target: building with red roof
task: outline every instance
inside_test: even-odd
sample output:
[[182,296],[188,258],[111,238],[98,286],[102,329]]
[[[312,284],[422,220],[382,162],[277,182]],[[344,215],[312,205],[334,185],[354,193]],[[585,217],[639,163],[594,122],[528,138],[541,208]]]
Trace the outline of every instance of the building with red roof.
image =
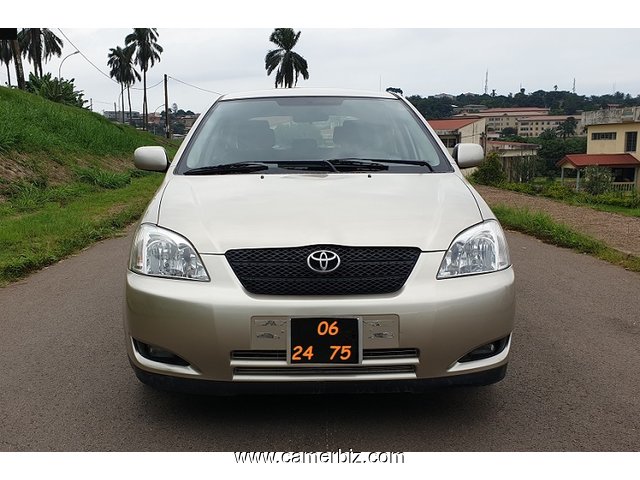
[[587,130],[587,155],[567,155],[557,164],[564,169],[570,168],[578,170],[595,165],[611,168],[614,178],[614,188],[618,190],[640,190],[640,151],[638,147],[638,138],[640,134],[640,107],[626,107],[622,108],[609,108],[596,111],[584,112],[581,119]]
[[565,172],[566,169],[577,170],[576,188],[579,189],[581,172],[584,168],[592,166],[606,167],[612,170],[614,188],[622,190],[631,190],[640,188],[640,160],[628,153],[621,153],[617,154],[572,154],[564,156],[556,165],[561,168],[561,178],[564,182]]
[[472,117],[456,118],[428,120],[429,125],[435,130],[435,132],[451,153],[456,144],[461,143],[474,143],[482,145],[486,134],[486,119],[476,116]]

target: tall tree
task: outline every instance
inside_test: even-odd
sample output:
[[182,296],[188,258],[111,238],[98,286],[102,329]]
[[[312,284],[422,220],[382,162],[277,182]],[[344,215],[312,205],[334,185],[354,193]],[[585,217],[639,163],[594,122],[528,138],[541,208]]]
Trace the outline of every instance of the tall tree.
[[125,58],[125,62],[123,72],[123,80],[127,90],[129,111],[129,120],[131,123],[132,115],[131,100],[130,91],[130,87],[137,81],[141,81],[141,76],[135,68],[133,60],[133,55],[135,51],[135,47],[132,44],[124,49]]
[[60,57],[62,53],[63,41],[49,29],[41,28],[24,28],[18,34],[18,41],[22,51],[22,55],[27,58],[33,64],[35,77],[41,78],[43,75],[43,70],[42,66],[43,62],[47,62],[53,55]]
[[135,69],[133,62],[133,54],[135,50],[135,46],[131,45],[124,48],[118,47],[110,49],[107,64],[110,68],[110,76],[120,83],[121,87],[122,107],[122,122],[125,123],[124,110],[124,88],[126,87],[128,95],[129,113],[129,121],[132,117],[130,91],[130,86],[134,84],[136,80],[140,80],[141,76]]
[[8,86],[11,87],[11,83],[10,64],[13,58],[10,41],[8,40],[0,40],[0,64],[3,63],[6,65],[8,80]]
[[26,84],[24,76],[24,73],[21,56],[21,50],[19,40],[15,39],[10,41],[10,45],[13,56],[13,59],[16,71],[16,79],[19,89],[24,90],[26,89]]
[[143,125],[145,130],[147,130],[148,120],[147,93],[146,74],[148,69],[154,65],[156,61],[160,62],[160,55],[164,49],[157,43],[158,35],[156,28],[134,28],[132,33],[126,36],[125,41],[127,46],[133,45],[135,49],[135,63],[140,66],[143,76]]
[[268,76],[277,68],[275,80],[275,87],[282,86],[286,88],[290,88],[297,84],[300,73],[306,81],[309,77],[307,61],[300,55],[293,50],[299,39],[301,32],[295,32],[290,28],[276,28],[270,36],[269,40],[279,48],[268,51],[265,60],[265,68]]
[[556,129],[558,134],[564,139],[571,136],[575,136],[578,123],[575,117],[570,116],[566,120],[559,124]]
[[125,52],[119,45],[115,48],[111,48],[108,57],[107,65],[111,68],[109,73],[110,77],[115,79],[121,85],[121,101],[122,123],[125,123],[124,94],[124,88],[125,84],[123,71],[127,60]]

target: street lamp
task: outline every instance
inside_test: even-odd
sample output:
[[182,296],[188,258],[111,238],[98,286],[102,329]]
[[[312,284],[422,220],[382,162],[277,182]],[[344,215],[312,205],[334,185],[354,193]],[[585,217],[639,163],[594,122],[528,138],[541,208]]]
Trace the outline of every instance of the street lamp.
[[[152,115],[155,117],[157,111],[161,108],[165,106],[164,102],[163,104],[159,105],[154,111]],[[157,134],[156,127],[157,126],[154,120],[153,127],[153,133],[156,134]],[[166,116],[166,112],[165,110],[165,114]]]
[[60,64],[59,69],[59,73],[58,78],[61,79],[61,69],[62,65],[66,59],[73,55],[80,53],[79,50],[76,50],[76,51],[64,57]]

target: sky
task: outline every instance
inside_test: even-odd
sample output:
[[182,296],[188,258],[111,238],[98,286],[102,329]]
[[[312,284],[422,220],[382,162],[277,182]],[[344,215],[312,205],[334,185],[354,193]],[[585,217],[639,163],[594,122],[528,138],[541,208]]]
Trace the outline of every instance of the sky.
[[[518,14],[510,2],[491,2],[493,11],[502,13],[475,15],[473,11],[463,14],[465,2],[456,3],[456,19],[452,20],[450,12],[403,0],[390,4],[376,1],[351,3],[325,0],[322,9],[285,14],[289,0],[284,0],[278,9],[264,7],[265,2],[235,2],[223,11],[218,7],[175,9],[176,2],[170,2],[172,10],[155,9],[156,17],[130,3],[120,3],[126,17],[116,9],[107,12],[95,11],[87,18],[83,13],[70,19],[55,12],[40,12],[35,20],[18,11],[0,17],[0,26],[25,25],[37,20],[64,40],[63,57],[51,59],[43,68],[57,77],[59,71],[64,78],[74,78],[76,86],[93,105],[93,111],[112,110],[120,95],[120,86],[108,78],[107,55],[110,48],[124,45],[124,37],[143,19],[158,27],[159,43],[164,49],[161,59],[147,74],[149,112],[164,109],[163,74],[169,75],[169,102],[185,110],[202,112],[222,93],[270,88],[274,87],[275,73],[267,77],[263,58],[273,46],[268,39],[274,26],[289,26],[302,32],[295,50],[308,61],[310,79],[298,81],[298,87],[334,87],[379,91],[391,86],[401,88],[405,95],[483,93],[486,81],[489,94],[494,89],[498,95],[539,90],[573,90],[582,95],[600,95],[617,91],[640,96],[640,69],[635,66],[640,40],[640,29],[604,23],[596,16],[577,18],[578,7],[560,6],[546,0],[538,1],[538,16]],[[141,82],[132,93],[132,109],[142,110]],[[5,66],[0,69],[0,83],[7,83]],[[365,14],[362,5],[369,6]],[[69,56],[78,49],[81,53]]]

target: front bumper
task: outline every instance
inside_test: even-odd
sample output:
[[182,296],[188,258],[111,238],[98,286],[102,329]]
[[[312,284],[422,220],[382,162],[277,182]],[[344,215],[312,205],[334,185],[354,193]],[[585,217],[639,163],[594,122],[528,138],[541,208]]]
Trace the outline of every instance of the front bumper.
[[[445,384],[468,382],[471,375],[483,382],[483,376],[496,382],[503,376],[508,361],[510,342],[498,354],[479,360],[459,362],[465,355],[481,346],[509,337],[512,331],[515,308],[514,293],[514,274],[512,268],[489,274],[442,280],[435,279],[442,257],[442,252],[422,253],[404,287],[397,293],[373,296],[295,297],[251,295],[243,289],[223,255],[202,255],[203,261],[212,278],[209,283],[154,278],[128,272],[126,286],[125,329],[129,359],[141,379],[169,377],[188,380],[253,385],[264,384],[267,388],[280,389],[279,384],[294,383],[314,390],[320,381],[326,385],[342,382],[410,382],[439,379]],[[357,317],[363,320],[363,347],[368,354],[360,366],[319,369],[311,366],[293,367],[277,353],[286,350],[286,334],[290,317]],[[135,346],[132,339],[167,350],[185,361],[184,365],[169,364],[145,358]]]

